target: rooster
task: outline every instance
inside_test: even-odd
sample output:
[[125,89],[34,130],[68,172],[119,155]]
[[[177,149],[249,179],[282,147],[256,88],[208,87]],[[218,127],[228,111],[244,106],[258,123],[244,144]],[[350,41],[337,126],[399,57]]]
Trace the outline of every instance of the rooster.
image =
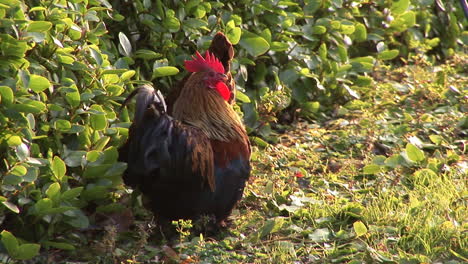
[[207,50],[204,57],[198,53],[190,60],[185,62],[185,68],[191,73],[184,83],[177,98],[174,103],[171,117],[167,112],[167,107],[161,93],[148,85],[144,85],[131,93],[125,101],[125,106],[132,97],[136,96],[136,106],[134,120],[130,128],[128,140],[119,150],[119,160],[129,164],[123,176],[125,183],[140,190],[150,202],[150,208],[161,220],[196,219],[204,215],[214,216],[218,225],[223,226],[232,209],[241,198],[250,173],[250,156],[251,152],[248,137],[242,121],[229,102],[232,97],[224,65]]
[[[208,50],[211,54],[215,55],[223,65],[226,75],[228,79],[226,83],[231,93],[231,95],[228,102],[232,104],[234,103],[235,95],[235,82],[230,72],[230,64],[234,56],[234,51],[233,47],[231,43],[223,33],[218,32],[213,38],[210,46]],[[178,83],[176,85],[169,93],[166,99],[168,111],[169,114],[172,114],[173,106],[186,82],[190,75],[188,75]]]

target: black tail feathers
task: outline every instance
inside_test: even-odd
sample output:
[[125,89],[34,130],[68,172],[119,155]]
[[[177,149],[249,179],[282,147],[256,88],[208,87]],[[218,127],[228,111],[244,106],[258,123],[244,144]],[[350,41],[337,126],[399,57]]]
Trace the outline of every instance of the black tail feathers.
[[126,98],[121,107],[126,106],[131,99],[136,96],[136,105],[134,121],[136,124],[140,124],[143,118],[145,113],[148,108],[152,108],[157,116],[159,116],[166,113],[167,107],[163,96],[159,90],[155,90],[151,85],[143,85],[131,92],[129,96]]

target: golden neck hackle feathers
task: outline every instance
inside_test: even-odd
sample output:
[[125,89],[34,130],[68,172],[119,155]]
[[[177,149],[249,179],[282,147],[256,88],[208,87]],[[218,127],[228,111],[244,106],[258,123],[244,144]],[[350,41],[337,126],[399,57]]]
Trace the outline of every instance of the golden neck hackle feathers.
[[200,129],[208,136],[208,138],[226,142],[235,139],[242,141],[245,136],[245,129],[238,115],[234,110],[231,105],[222,98],[215,89],[207,88],[203,80],[204,72],[192,73],[182,89],[181,93],[174,105],[173,117],[177,119]]

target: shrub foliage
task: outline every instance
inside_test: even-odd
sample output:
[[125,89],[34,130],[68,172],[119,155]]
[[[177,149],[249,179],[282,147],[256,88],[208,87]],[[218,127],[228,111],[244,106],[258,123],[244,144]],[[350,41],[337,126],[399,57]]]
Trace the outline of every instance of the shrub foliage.
[[268,138],[278,113],[286,109],[298,112],[305,118],[314,118],[335,105],[359,98],[363,88],[373,85],[371,73],[376,64],[391,63],[406,63],[418,56],[432,62],[443,59],[460,49],[466,49],[468,34],[463,28],[467,23],[457,1],[401,0],[397,1],[319,0],[297,1],[260,0],[248,1],[159,1],[62,0],[36,1],[0,0],[0,212],[1,236],[0,251],[17,260],[33,258],[42,247],[72,250],[88,241],[82,230],[87,230],[99,215],[120,210],[122,206],[116,201],[125,190],[120,176],[126,165],[117,161],[117,148],[128,134],[129,116],[126,110],[119,111],[121,100],[138,84],[150,81],[166,93],[176,81],[182,78],[182,64],[197,50],[206,50],[215,31],[225,32],[236,48],[237,55],[232,68],[238,84],[238,101],[251,132]]

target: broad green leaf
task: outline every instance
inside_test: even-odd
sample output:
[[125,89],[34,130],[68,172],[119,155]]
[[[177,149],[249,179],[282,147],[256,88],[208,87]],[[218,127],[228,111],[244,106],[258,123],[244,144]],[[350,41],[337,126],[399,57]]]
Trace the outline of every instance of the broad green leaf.
[[47,21],[31,21],[28,25],[26,32],[46,32],[50,30],[52,26],[52,23]]
[[25,33],[25,38],[31,38],[32,41],[38,43],[40,43],[44,41],[46,37],[46,35],[45,33],[37,32],[29,32]]
[[[139,58],[146,60],[150,60],[161,57],[162,55],[162,54],[154,52],[154,51],[143,49],[141,49],[136,51],[134,57]],[[108,69],[107,71],[109,71]]]
[[86,160],[89,162],[94,162],[101,156],[101,152],[93,150],[91,151],[89,151],[86,155]]
[[306,112],[309,113],[316,113],[318,112],[320,107],[320,103],[316,101],[312,101],[314,102],[307,102],[303,104],[301,108]]
[[371,77],[359,75],[355,81],[354,82],[355,85],[362,86],[368,86],[372,84],[373,80]]
[[372,160],[372,164],[381,165],[385,165],[385,163],[386,157],[382,155],[376,155]]
[[391,6],[390,10],[395,14],[400,14],[405,12],[408,8],[410,4],[410,0],[394,0],[391,2]]
[[154,69],[152,77],[153,79],[156,78],[161,77],[174,75],[178,73],[179,72],[178,68],[170,66],[162,66],[164,67],[159,67]]
[[[338,53],[340,57],[340,61],[342,62],[346,62],[348,59],[348,53],[346,47],[343,45],[339,45],[337,46],[338,50]],[[346,71],[353,66],[349,65],[342,65],[345,67],[349,67]]]
[[189,2],[188,0],[184,6],[184,10],[185,8],[186,13],[190,13],[194,12],[195,8],[200,5],[201,0],[189,0]]
[[281,42],[275,41],[274,40],[271,44],[271,50],[274,51],[275,51],[279,52],[288,50],[289,46],[288,43]]
[[110,139],[110,137],[106,137],[108,136],[100,138],[98,141],[96,141],[94,145],[95,145],[93,149],[95,150],[99,150],[99,151],[103,150],[109,141]]
[[179,31],[180,29],[180,22],[176,17],[170,16],[166,16],[166,17],[163,21],[164,28],[169,30],[170,32],[174,33]]
[[444,138],[442,136],[438,135],[430,135],[429,137],[432,142],[437,145],[440,145],[444,140]]
[[83,17],[84,20],[88,21],[99,22],[100,20],[98,16],[97,17],[97,12],[94,10],[89,10],[88,13],[87,11]]
[[354,33],[355,31],[355,27],[353,23],[347,22],[346,21],[343,23],[341,23],[340,30],[341,33],[346,35],[350,35]]
[[122,48],[123,52],[125,56],[129,57],[131,56],[132,48],[131,44],[129,40],[126,35],[122,32],[119,32],[118,37],[119,35],[119,42]]
[[76,59],[71,56],[59,55],[57,57],[59,62],[60,62],[64,64],[69,64],[69,65],[73,64],[73,63]]
[[68,250],[76,250],[75,246],[74,246],[71,244],[63,242],[58,242],[48,241],[44,241],[46,242],[42,242],[42,245],[59,249]]
[[334,20],[330,22],[330,25],[332,29],[337,30],[341,28],[341,22],[337,20]]
[[280,73],[279,77],[281,81],[289,85],[292,85],[299,77],[297,70],[293,69],[287,69],[285,70],[280,72]]
[[61,198],[61,199],[66,200],[71,200],[78,197],[81,193],[84,188],[85,187],[77,187],[66,191],[62,193]]
[[65,98],[68,103],[74,108],[78,107],[80,103],[81,99],[80,94],[77,90],[74,92],[70,92],[66,93]]
[[61,158],[57,156],[55,156],[52,162],[52,171],[59,181],[61,181],[63,177],[66,173],[66,168],[65,164]]
[[[103,58],[101,53],[102,52],[94,48],[90,48],[89,50],[92,58],[93,58],[98,66],[102,66],[103,62]],[[124,49],[125,52],[128,52],[126,51],[128,50]],[[130,53],[131,51],[131,45],[130,47]],[[120,39],[120,34],[119,37]],[[128,54],[127,56],[129,56]]]
[[13,92],[11,88],[7,86],[0,86],[0,99],[1,97],[0,105],[5,105],[3,106],[9,107],[14,101],[14,96]]
[[42,215],[44,214],[53,207],[53,201],[48,198],[42,198],[44,199],[40,199],[34,206],[35,211],[34,214],[37,215]]
[[94,35],[99,36],[101,36],[107,33],[108,33],[105,23],[101,22],[99,22],[93,30]]
[[18,252],[19,248],[19,244],[16,238],[13,234],[6,230],[3,230],[1,233],[1,240],[3,245],[6,249],[9,255],[12,256],[16,256],[16,255]]
[[29,88],[33,90],[34,92],[39,93],[43,91],[51,86],[50,82],[44,77],[38,75],[32,74],[30,76]]
[[101,106],[99,105],[93,105],[89,108],[98,112],[92,112],[92,114],[90,116],[90,124],[93,129],[98,130],[102,130],[106,128],[107,126],[107,120],[103,110]]
[[[347,73],[351,68],[352,70],[353,65],[349,64],[345,64],[341,66],[340,66],[337,71],[338,73],[345,72]],[[344,54],[340,54],[341,59],[345,58],[346,59],[347,59],[347,52],[346,50],[346,54],[342,53]],[[355,84],[359,86],[360,86],[358,81],[355,81]],[[344,56],[344,55],[346,55],[346,57]]]
[[307,3],[304,8],[304,13],[308,15],[312,15],[321,8],[324,2],[325,1],[319,0],[312,0],[305,2]]
[[[83,159],[86,154],[86,151],[70,151],[64,158],[64,160],[65,164],[69,167],[79,167],[82,163]],[[85,127],[81,127],[82,129],[79,133],[86,131],[86,129]]]
[[120,82],[120,77],[116,74],[107,74],[103,76],[103,80],[104,80],[106,84],[116,84]]
[[252,238],[253,241],[263,238],[270,234],[271,234],[280,230],[284,223],[284,218],[282,217],[276,217],[274,218],[266,221],[266,223],[257,232]]
[[77,87],[74,81],[70,78],[63,78],[61,81],[62,85],[63,85],[60,89],[60,90],[63,96],[64,95],[66,100],[71,107],[75,108],[79,106],[81,99],[81,97]]
[[[103,165],[99,165],[87,166],[83,174],[83,177],[87,178],[87,179],[103,177],[106,172],[112,165],[110,164],[105,164]],[[83,192],[83,195],[89,195],[90,190],[87,190]]]
[[367,234],[368,231],[366,226],[361,221],[357,221],[353,223],[353,228],[355,232],[357,237],[363,236],[363,235]]
[[123,162],[115,162],[117,163],[113,163],[109,169],[107,170],[103,176],[104,177],[110,178],[122,175],[126,168],[127,168],[127,164]]
[[18,41],[14,38],[11,36],[7,34],[0,34],[0,49],[2,50],[3,54],[8,54],[8,56],[16,57],[17,58],[21,58],[25,57],[25,54],[28,49],[28,46],[26,41]]
[[50,208],[46,210],[41,212],[43,216],[44,215],[48,215],[61,214],[72,210],[76,210],[76,207],[68,206],[59,206],[61,207]]
[[367,30],[364,24],[358,23],[355,26],[354,36],[354,40],[358,42],[366,41],[367,39]]
[[54,128],[61,132],[66,132],[70,130],[71,128],[71,123],[67,120],[59,119],[54,122]]
[[5,185],[17,185],[24,181],[23,180],[22,177],[16,175],[10,174],[9,174],[3,177],[3,179],[2,184]]
[[363,169],[363,173],[366,174],[375,174],[379,172],[380,172],[381,166],[376,164],[368,164],[370,165],[366,165]]
[[325,242],[330,240],[331,232],[328,228],[321,228],[314,230],[314,232],[308,235],[308,238],[317,243]]
[[48,10],[44,7],[40,6],[35,6],[37,7],[33,7],[28,11],[31,12],[39,11],[43,11]]
[[201,28],[206,29],[206,26],[208,26],[208,22],[205,21],[205,20],[194,18],[185,19],[183,23],[184,27],[190,27],[195,29],[199,29]]
[[107,69],[102,72],[103,75],[110,75],[121,74],[129,70],[125,69]]
[[19,104],[12,104],[10,107],[10,109],[25,113],[30,113],[37,114],[42,112],[46,109],[46,105],[42,102],[28,99],[29,100],[25,100],[23,103]]
[[26,182],[34,182],[37,178],[39,174],[39,169],[35,167],[29,167],[26,174],[23,176],[23,180]]
[[423,151],[418,148],[414,145],[410,143],[409,142],[406,146],[406,152],[409,159],[414,162],[419,162],[424,160],[425,159],[425,155]]
[[201,5],[205,8],[206,12],[210,12],[212,10],[212,6],[210,2],[204,1],[203,2],[202,0]]
[[312,29],[313,34],[322,34],[326,33],[327,30],[326,27],[318,25],[319,26],[314,26]]
[[20,161],[25,161],[30,155],[29,147],[24,143],[19,144],[21,145],[16,146],[15,151],[16,155]]
[[363,173],[366,174],[375,174],[379,172],[380,172],[380,168],[381,168],[379,165],[375,164],[368,164],[370,165],[366,165],[363,169]]
[[120,77],[121,81],[123,82],[127,80],[128,80],[134,76],[136,72],[134,70],[130,70],[128,71],[123,73]]
[[[432,39],[427,39],[426,38],[425,43],[428,45],[433,48],[438,46],[439,45],[441,41],[440,38],[434,38]],[[468,45],[468,43],[466,44],[464,45]]]
[[247,50],[247,52],[253,56],[258,56],[263,54],[268,51],[270,47],[269,43],[263,38],[255,34],[251,33],[247,31],[243,31],[239,44],[245,49]]
[[242,32],[241,28],[237,27],[234,27],[226,32],[226,35],[230,42],[234,45],[238,44],[240,40],[242,33]]
[[268,43],[271,43],[272,39],[272,34],[270,30],[270,29],[267,28],[265,29],[259,34],[260,36],[261,37],[265,39]]
[[327,46],[325,42],[323,42],[320,46],[318,51],[319,53],[319,55],[322,60],[326,60],[327,58],[327,54],[328,54],[327,50]]
[[9,134],[5,136],[6,142],[9,145],[7,146],[14,147],[19,146],[22,142],[21,137],[14,135]]
[[[103,199],[109,196],[109,192],[107,187],[103,186],[92,186],[94,187],[89,187],[84,190],[81,194],[82,198],[88,201],[91,201]],[[104,173],[107,168],[111,166],[110,165],[103,169]],[[105,174],[103,173],[99,175],[94,175],[98,177],[100,177],[98,176]]]
[[206,11],[204,7],[205,6],[199,5],[197,6],[193,9],[192,14],[193,14],[195,18],[202,18],[206,15]]
[[396,58],[399,54],[399,50],[394,49],[392,50],[388,50],[382,51],[382,52],[378,54],[378,58],[382,60],[390,60]]
[[259,137],[253,137],[253,140],[252,141],[257,145],[264,148],[265,146],[266,148],[269,144],[265,141]]
[[375,64],[367,63],[363,62],[359,63],[352,62],[351,65],[353,66],[353,70],[360,72],[369,72],[373,69],[374,65]]
[[404,22],[404,24],[407,28],[412,27],[416,24],[416,14],[412,11],[408,11],[401,15],[400,20],[401,18]]
[[56,182],[52,184],[51,184],[47,190],[46,189],[46,194],[48,197],[49,198],[54,201],[56,200],[60,193],[60,184]]
[[112,146],[108,148],[103,152],[104,159],[103,161],[104,163],[113,164],[117,161],[119,155],[118,152],[117,148],[113,146]]
[[351,62],[355,62],[364,63],[374,64],[376,60],[372,57],[370,56],[367,56],[363,57],[358,57],[350,59]]
[[67,131],[67,133],[73,133],[71,134],[79,133],[83,132],[85,129],[85,127],[81,125],[79,125],[73,124],[70,129],[70,130]]
[[19,214],[20,211],[18,207],[14,204],[8,201],[2,201],[2,204],[7,208],[13,212]]
[[405,161],[403,157],[399,154],[394,154],[386,159],[385,164],[387,166],[392,168],[396,168],[403,165]]
[[38,255],[39,254],[40,246],[39,244],[34,244],[31,243],[27,244],[23,244],[20,246],[19,247],[16,255],[15,258],[19,260],[27,260],[32,258]]
[[[80,210],[75,210],[70,212],[74,212],[74,216],[70,218],[67,222],[67,223],[76,228],[81,228],[79,229],[87,228],[89,225],[89,220],[87,216]],[[107,190],[100,190],[101,192],[105,192]]]
[[106,87],[106,89],[110,94],[110,95],[114,96],[118,96],[122,94],[124,92],[124,88],[122,86],[118,85],[111,84]]
[[236,91],[236,98],[237,100],[242,102],[245,103],[250,103],[251,101],[249,97],[247,95],[240,91]]
[[27,168],[21,165],[18,165],[14,166],[10,172],[10,173],[14,175],[21,176],[25,175],[27,172]]

